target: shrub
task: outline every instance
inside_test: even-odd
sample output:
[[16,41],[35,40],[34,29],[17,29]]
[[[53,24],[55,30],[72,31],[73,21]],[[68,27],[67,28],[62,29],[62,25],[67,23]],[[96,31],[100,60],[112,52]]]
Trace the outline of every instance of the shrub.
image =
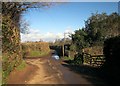
[[85,48],[82,49],[83,53],[87,53],[93,55],[102,55],[103,53],[103,47],[101,46],[95,46],[91,47]]
[[24,57],[24,58],[29,57],[38,57],[48,54],[50,51],[49,44],[46,42],[29,42],[27,43],[22,43],[22,50],[23,52],[22,53]]
[[9,75],[10,72],[22,62],[21,48],[20,39],[20,33],[18,27],[15,26],[13,21],[8,17],[10,16],[2,16],[2,65],[3,75],[2,79],[4,84],[6,80],[8,75]]
[[75,55],[74,62],[75,65],[83,64],[83,55],[78,53],[78,54]]

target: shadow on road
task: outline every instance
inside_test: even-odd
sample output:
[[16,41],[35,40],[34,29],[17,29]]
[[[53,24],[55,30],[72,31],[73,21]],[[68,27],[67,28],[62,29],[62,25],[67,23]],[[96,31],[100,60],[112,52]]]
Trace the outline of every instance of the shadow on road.
[[93,83],[94,86],[107,86],[108,85],[106,80],[102,77],[101,78],[100,69],[98,68],[93,67],[86,65],[74,65],[70,64],[71,60],[65,60],[67,61],[63,61],[62,65],[69,68],[69,70],[79,74],[83,76],[82,77],[86,79],[92,83]]

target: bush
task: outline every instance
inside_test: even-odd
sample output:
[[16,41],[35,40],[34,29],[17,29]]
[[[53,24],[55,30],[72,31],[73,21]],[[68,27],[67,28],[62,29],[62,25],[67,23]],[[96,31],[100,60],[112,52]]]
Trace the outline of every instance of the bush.
[[93,55],[103,55],[103,46],[92,46],[94,47],[90,47],[84,48],[82,49],[83,53],[87,53]]
[[75,65],[83,64],[83,55],[78,53],[78,54],[75,55],[74,62]]
[[49,44],[46,42],[30,42],[26,43],[22,43],[22,50],[23,52],[22,53],[24,58],[29,57],[38,57],[48,54],[50,51]]
[[3,75],[2,79],[3,81],[2,83],[4,84],[7,78],[7,77],[12,70],[19,65],[22,61],[21,48],[20,39],[20,35],[19,28],[16,26],[15,25],[13,21],[11,20],[9,16],[2,16],[2,65]]

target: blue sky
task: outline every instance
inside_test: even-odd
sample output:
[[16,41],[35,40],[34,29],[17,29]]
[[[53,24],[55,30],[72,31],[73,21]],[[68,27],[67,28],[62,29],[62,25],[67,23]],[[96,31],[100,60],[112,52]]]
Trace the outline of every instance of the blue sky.
[[[34,37],[33,39],[29,39],[29,36],[26,40],[28,39],[30,42],[30,40],[34,41],[37,40],[42,39],[46,41],[52,41],[56,39],[58,35],[56,34],[59,34],[60,38],[64,37],[61,35],[65,32],[73,32],[78,29],[84,27],[84,21],[88,19],[91,15],[91,13],[96,13],[96,12],[100,13],[104,12],[108,14],[111,14],[113,12],[118,12],[118,3],[116,2],[66,2],[68,3],[63,3],[55,5],[45,9],[45,8],[38,10],[39,9],[34,10],[32,9],[25,13],[24,12],[23,18],[27,20],[30,25],[30,27],[29,27],[31,32],[30,34],[34,35],[39,34],[37,35],[38,39]],[[51,37],[54,36],[53,38],[49,38],[49,34]],[[48,35],[48,39],[45,35],[45,34]],[[22,40],[24,36],[22,33]],[[45,36],[40,38],[39,36],[43,36],[43,35]],[[42,35],[39,35],[40,34]]]

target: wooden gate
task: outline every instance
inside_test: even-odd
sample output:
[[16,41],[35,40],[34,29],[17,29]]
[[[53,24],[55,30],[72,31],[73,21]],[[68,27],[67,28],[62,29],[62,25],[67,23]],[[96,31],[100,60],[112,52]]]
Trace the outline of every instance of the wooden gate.
[[104,55],[92,55],[87,53],[83,53],[83,60],[84,60],[83,64],[97,67],[101,66],[105,61]]

